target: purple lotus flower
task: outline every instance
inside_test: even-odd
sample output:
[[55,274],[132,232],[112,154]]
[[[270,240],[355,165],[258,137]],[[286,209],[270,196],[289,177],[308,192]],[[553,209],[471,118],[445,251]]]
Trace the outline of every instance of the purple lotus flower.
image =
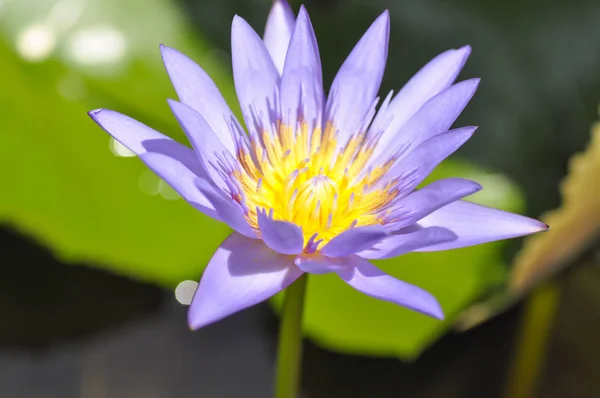
[[327,97],[323,88],[319,53],[313,27],[303,6],[296,20],[287,3],[276,0],[269,16],[263,41],[244,19],[235,15],[232,26],[233,79],[247,129],[242,128],[210,77],[188,57],[168,47],[161,47],[164,62],[181,102],[168,101],[193,148],[191,149],[122,114],[102,109],[90,112],[90,116],[117,140],[137,154],[147,166],[168,183],[197,210],[230,226],[234,231],[217,250],[207,266],[189,310],[189,324],[194,330],[262,301],[281,291],[305,272],[315,274],[333,272],[352,287],[372,297],[389,301],[437,318],[444,317],[437,300],[426,291],[389,276],[367,261],[398,256],[411,251],[435,251],[462,247],[534,233],[547,229],[546,225],[532,219],[459,200],[481,189],[479,184],[459,177],[441,180],[417,190],[417,186],[443,160],[470,138],[476,127],[449,129],[478,87],[479,78],[453,84],[470,52],[469,46],[444,52],[425,65],[394,97],[390,92],[376,111],[378,90],[383,76],[388,47],[389,13],[380,15],[357,44],[339,70]]

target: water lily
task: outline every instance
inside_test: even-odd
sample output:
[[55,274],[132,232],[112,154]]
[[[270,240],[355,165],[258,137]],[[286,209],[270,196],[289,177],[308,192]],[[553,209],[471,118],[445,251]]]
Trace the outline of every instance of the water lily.
[[419,189],[422,182],[435,167],[468,140],[477,129],[473,127],[450,128],[478,88],[479,78],[454,83],[471,50],[468,46],[441,53],[422,68],[396,95],[388,94],[380,105],[377,97],[387,58],[389,29],[389,12],[382,13],[364,34],[340,68],[326,96],[323,87],[319,52],[313,28],[304,6],[296,18],[285,1],[276,1],[269,16],[263,40],[239,15],[234,17],[232,27],[232,59],[235,87],[243,115],[245,128],[239,123],[210,77],[191,59],[172,48],[161,46],[164,63],[180,100],[168,103],[192,145],[193,150],[122,114],[103,109],[90,112],[90,116],[113,137],[140,157],[143,162],[199,211],[230,226],[234,231],[220,246],[208,264],[189,310],[189,326],[197,329],[264,300],[281,291],[304,274],[336,273],[345,283],[364,293],[440,319],[444,316],[436,299],[424,290],[385,274],[368,260],[395,257],[409,252],[447,250],[530,234],[546,229],[547,225],[529,218],[461,200],[482,188],[478,183],[460,178],[441,179]]

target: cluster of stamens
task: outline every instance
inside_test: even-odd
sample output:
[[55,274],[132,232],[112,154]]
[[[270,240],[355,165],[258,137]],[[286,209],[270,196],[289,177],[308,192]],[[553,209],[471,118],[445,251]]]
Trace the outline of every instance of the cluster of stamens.
[[288,221],[301,227],[307,252],[312,252],[346,230],[358,226],[384,224],[389,221],[390,205],[400,192],[396,180],[382,182],[382,178],[391,165],[391,161],[372,168],[369,163],[377,141],[368,138],[367,133],[356,133],[348,139],[345,146],[339,146],[335,127],[329,123],[323,128],[309,128],[308,123],[300,123],[295,130],[279,122],[271,132],[266,131],[239,139],[237,149],[235,165],[227,170],[231,182],[230,189],[231,197],[243,207],[248,224],[258,230],[258,212],[265,211],[276,220]]

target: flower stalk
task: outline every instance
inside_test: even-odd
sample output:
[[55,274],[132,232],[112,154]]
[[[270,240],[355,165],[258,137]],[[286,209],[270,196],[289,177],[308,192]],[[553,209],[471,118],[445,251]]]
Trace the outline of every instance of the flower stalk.
[[281,320],[279,336],[277,368],[275,391],[275,398],[297,398],[299,392],[302,360],[302,321],[304,306],[304,300],[307,283],[307,274],[304,274],[286,289],[281,312]]

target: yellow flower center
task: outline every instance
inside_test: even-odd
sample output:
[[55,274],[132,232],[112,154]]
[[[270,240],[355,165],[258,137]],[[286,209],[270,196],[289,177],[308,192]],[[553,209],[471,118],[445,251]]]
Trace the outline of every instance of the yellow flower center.
[[366,133],[357,134],[349,139],[345,147],[339,148],[335,134],[335,128],[329,124],[323,129],[310,130],[305,122],[297,132],[281,123],[274,134],[263,132],[259,138],[250,138],[250,149],[239,148],[237,154],[241,167],[233,170],[233,177],[239,181],[242,194],[235,198],[248,209],[246,217],[251,227],[258,228],[257,208],[273,212],[273,219],[291,222],[302,228],[305,244],[313,237],[323,245],[342,232],[355,226],[381,224],[383,220],[382,208],[397,195],[392,183],[374,189],[375,184],[390,167],[390,163],[368,170],[364,170],[374,150],[374,144],[366,142]]

